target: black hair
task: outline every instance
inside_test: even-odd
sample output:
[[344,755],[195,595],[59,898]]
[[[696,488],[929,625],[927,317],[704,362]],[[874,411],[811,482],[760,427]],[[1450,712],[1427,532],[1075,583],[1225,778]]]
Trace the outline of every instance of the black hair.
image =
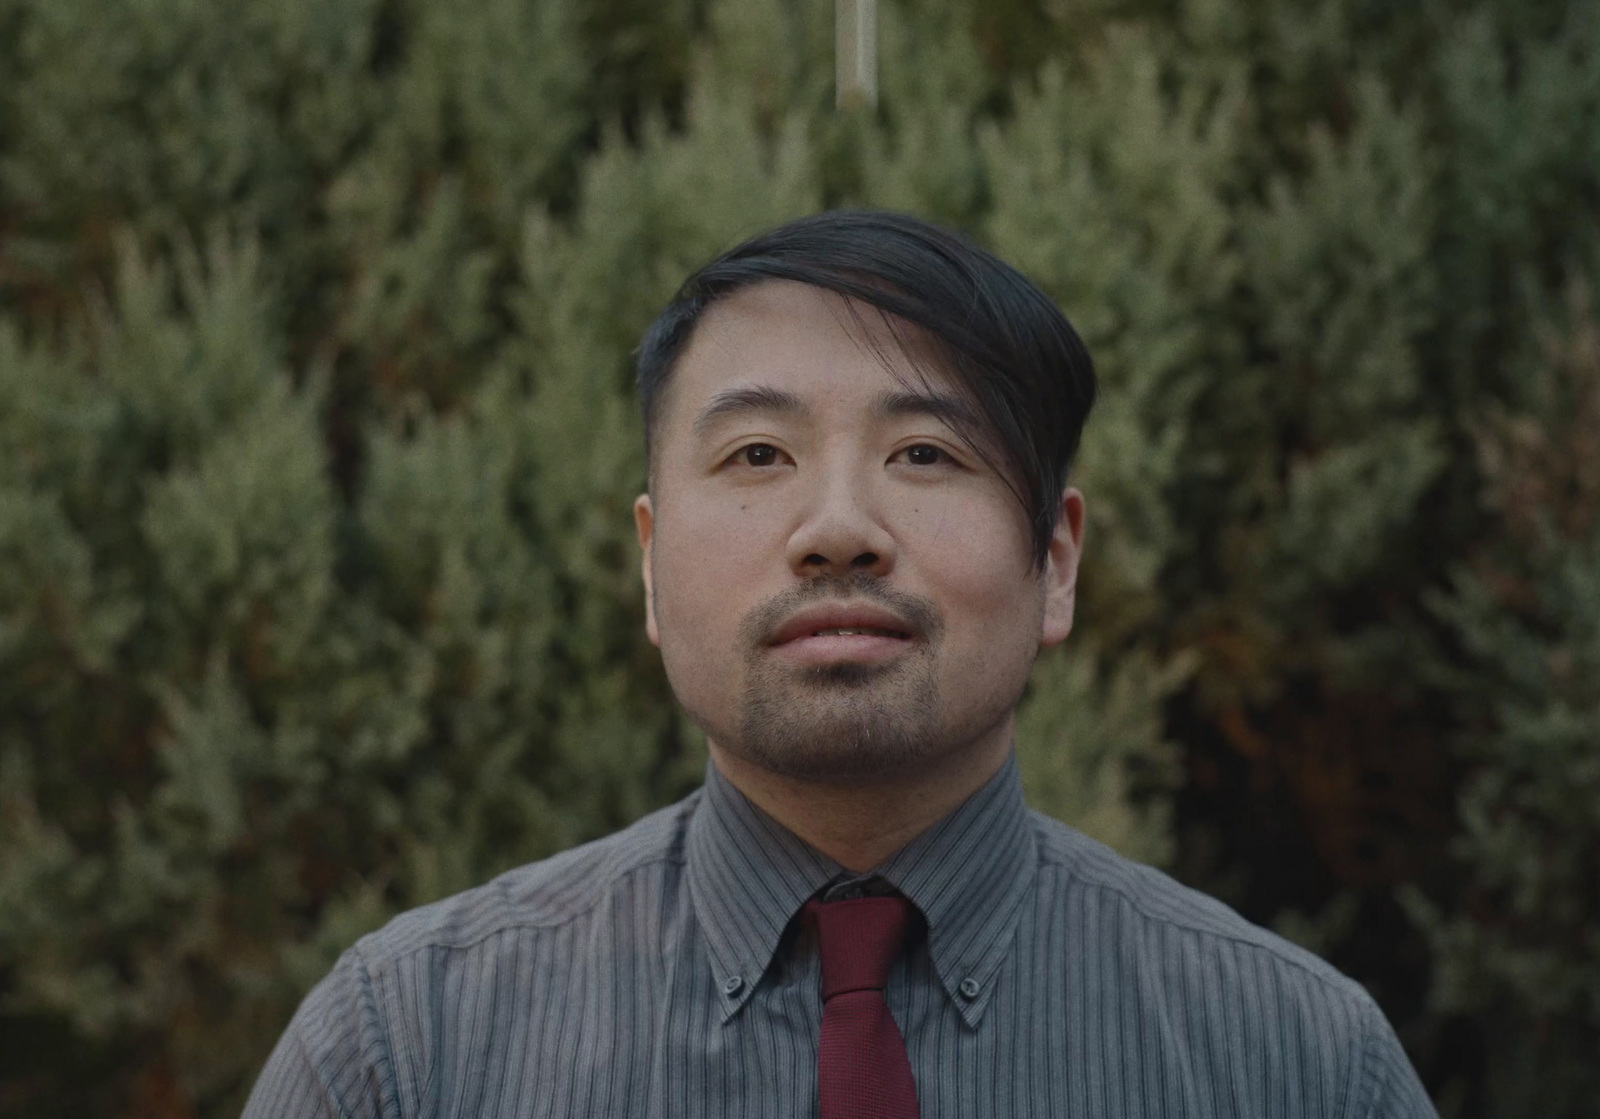
[[1050,298],[1019,271],[959,235],[907,215],[878,211],[834,210],[798,219],[747,240],[694,272],[646,332],[637,351],[637,376],[648,454],[659,401],[673,369],[704,313],[724,296],[767,280],[789,280],[811,285],[875,307],[891,322],[903,320],[929,335],[947,360],[948,371],[979,406],[986,431],[1001,453],[1000,469],[1030,519],[1035,566],[1043,566],[1059,513],[1061,492],[1094,398],[1096,383],[1090,355],[1076,330]]

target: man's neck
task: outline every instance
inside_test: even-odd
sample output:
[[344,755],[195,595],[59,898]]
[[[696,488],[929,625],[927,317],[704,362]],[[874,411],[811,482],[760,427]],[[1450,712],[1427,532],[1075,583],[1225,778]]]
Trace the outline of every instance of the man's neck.
[[865,872],[882,864],[933,824],[951,812],[987,782],[1003,766],[1011,751],[1012,723],[1008,717],[1004,725],[945,764],[907,778],[857,786],[813,783],[779,775],[749,762],[711,742],[711,758],[721,775],[758,807],[811,846],[852,872]]

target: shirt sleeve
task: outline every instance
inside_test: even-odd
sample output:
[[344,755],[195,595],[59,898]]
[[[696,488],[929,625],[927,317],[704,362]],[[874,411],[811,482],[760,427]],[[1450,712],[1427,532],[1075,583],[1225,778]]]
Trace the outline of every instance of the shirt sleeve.
[[397,1119],[389,1049],[377,1010],[371,979],[356,949],[347,950],[329,974],[306,996],[263,1068],[243,1112],[243,1119]]
[[1414,1068],[1385,1016],[1369,996],[1363,999],[1364,1035],[1364,1106],[1359,1106],[1354,1113],[1360,1119],[1438,1119],[1438,1115]]

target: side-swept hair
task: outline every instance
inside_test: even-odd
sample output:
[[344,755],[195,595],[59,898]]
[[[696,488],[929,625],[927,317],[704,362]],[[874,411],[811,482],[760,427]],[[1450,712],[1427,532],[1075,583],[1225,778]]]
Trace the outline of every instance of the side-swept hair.
[[692,274],[646,332],[637,351],[637,379],[649,453],[661,398],[675,365],[706,310],[731,293],[770,279],[804,283],[877,308],[891,323],[901,319],[928,335],[946,360],[947,371],[978,405],[983,431],[1000,451],[998,468],[1029,517],[1035,565],[1043,567],[1059,511],[1061,491],[1095,395],[1096,383],[1090,356],[1077,332],[1050,298],[1014,268],[960,236],[910,216],[890,212],[838,210],[801,218],[759,235],[721,255]]

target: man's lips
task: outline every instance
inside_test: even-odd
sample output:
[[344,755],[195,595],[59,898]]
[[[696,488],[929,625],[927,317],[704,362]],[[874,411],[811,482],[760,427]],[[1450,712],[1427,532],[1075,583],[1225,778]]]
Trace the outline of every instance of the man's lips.
[[911,624],[896,614],[880,607],[866,604],[818,604],[803,609],[790,616],[776,630],[770,643],[777,645],[829,635],[834,631],[870,631],[871,635],[910,641],[913,635]]
[[898,655],[912,645],[915,636],[911,625],[893,612],[871,605],[821,604],[799,611],[779,626],[770,643],[780,655],[803,663],[816,664],[844,661],[876,661]]

